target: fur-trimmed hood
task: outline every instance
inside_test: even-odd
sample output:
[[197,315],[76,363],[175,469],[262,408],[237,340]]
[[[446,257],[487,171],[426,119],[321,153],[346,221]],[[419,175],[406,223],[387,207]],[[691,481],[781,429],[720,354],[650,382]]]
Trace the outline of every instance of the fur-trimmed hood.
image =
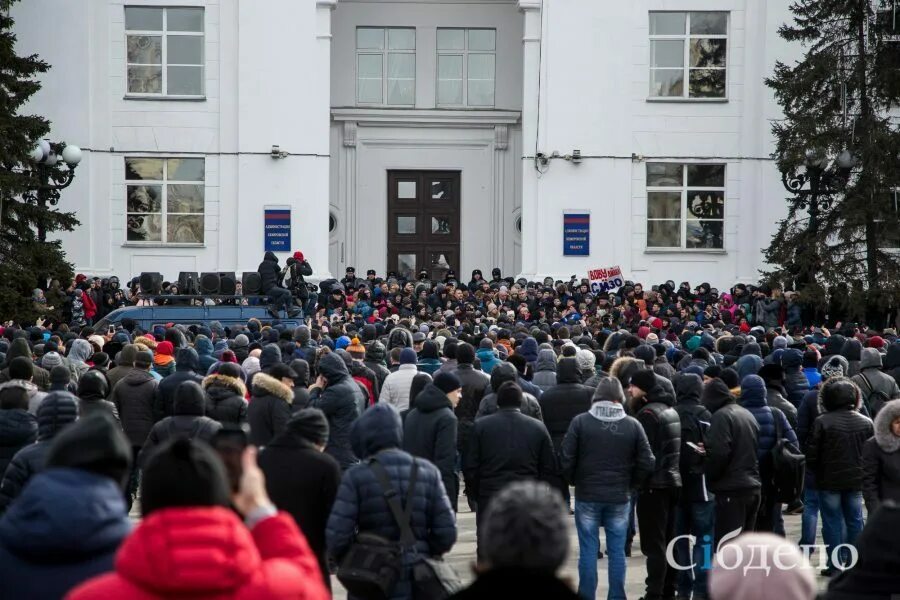
[[635,372],[646,368],[645,361],[632,357],[620,357],[614,361],[610,369],[609,376],[622,382],[624,388],[631,377]]
[[[240,379],[218,374],[213,374],[204,378],[202,382],[202,386],[205,391],[211,388],[224,388],[242,397],[246,397],[246,386]],[[271,377],[265,376],[271,379]]]
[[850,378],[843,376],[831,377],[827,381],[823,382],[818,391],[817,396],[817,402],[818,414],[821,415],[833,410],[835,410],[840,407],[825,407],[823,400],[823,392],[827,386],[828,383],[840,381],[846,381],[852,384],[856,391],[856,399],[855,410],[859,411],[859,410],[862,405],[862,395],[857,385]]
[[252,396],[269,395],[280,398],[289,404],[293,403],[294,396],[292,390],[278,380],[262,372],[258,372],[253,378],[252,385]]
[[900,448],[900,438],[892,433],[891,428],[891,424],[895,419],[900,418],[900,400],[893,400],[884,404],[882,408],[878,413],[874,421],[874,435],[876,443],[881,450],[887,453],[897,452]]

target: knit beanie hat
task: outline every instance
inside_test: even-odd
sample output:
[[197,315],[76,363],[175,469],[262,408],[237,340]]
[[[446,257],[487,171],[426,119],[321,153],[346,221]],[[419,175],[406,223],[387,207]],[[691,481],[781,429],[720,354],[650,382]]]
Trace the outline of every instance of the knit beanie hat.
[[353,358],[357,359],[361,359],[365,358],[366,349],[360,342],[359,338],[354,337],[351,342],[351,343],[346,349],[348,353],[350,353]]
[[405,348],[401,351],[399,361],[401,365],[406,364],[417,364],[418,358],[416,352],[411,348]]
[[240,334],[235,337],[234,342],[234,347],[244,347],[249,346],[249,338],[244,334]]
[[869,339],[867,344],[869,348],[882,349],[885,345],[885,341],[882,337],[878,336],[874,336]]
[[433,384],[443,392],[448,393],[460,389],[462,385],[458,377],[453,372],[441,372],[436,375],[434,379]]
[[606,377],[600,379],[592,397],[592,402],[607,401],[611,401],[623,404],[625,401],[624,391],[619,380],[614,378]]
[[23,356],[19,356],[9,361],[8,370],[9,378],[12,379],[30,380],[33,376],[34,372],[34,366],[32,362],[28,357]]
[[250,356],[244,360],[241,366],[248,377],[254,373],[255,373],[261,370],[259,358],[254,356]]
[[[709,578],[709,591],[711,599],[754,600],[761,598],[769,598],[781,600],[809,600],[816,597],[817,586],[814,572],[798,547],[785,539],[770,533],[754,533],[743,534],[724,545],[716,554]],[[790,568],[759,569],[755,566],[768,564],[783,565]]]
[[655,388],[657,384],[655,373],[649,369],[641,369],[633,374],[631,378],[630,383],[645,392],[649,392]]
[[846,375],[848,368],[847,361],[839,355],[834,355],[829,358],[821,368],[822,379],[825,380],[835,377],[841,377]]
[[327,443],[329,436],[329,425],[326,417],[321,410],[314,408],[307,408],[296,412],[287,423],[287,429],[293,433],[297,434],[303,439],[312,443],[319,445]]
[[174,354],[174,348],[172,343],[168,341],[162,341],[157,344],[156,349],[157,354],[171,356]]
[[104,412],[95,412],[80,419],[55,435],[48,450],[45,467],[65,467],[85,470],[111,478],[124,489],[132,460],[131,447],[121,428],[111,415]]
[[702,340],[700,336],[695,335],[689,338],[684,346],[688,349],[688,351],[692,352],[697,349],[700,345]]
[[657,334],[655,333],[651,333],[646,336],[646,342],[651,345],[655,344],[659,342],[659,338]]
[[144,350],[136,353],[134,363],[135,367],[145,369],[151,366],[153,362],[153,356],[151,352]]
[[95,352],[90,359],[91,363],[96,367],[104,368],[108,366],[110,362],[110,358],[108,354],[104,352]]
[[235,363],[230,363],[222,362],[217,369],[217,374],[220,375],[237,379],[243,379],[244,376],[240,366]]
[[49,371],[53,369],[54,367],[62,365],[62,359],[58,352],[53,351],[45,353],[41,360],[41,365],[45,370]]
[[161,445],[148,458],[142,470],[141,489],[142,513],[144,518],[157,510],[172,507],[193,507],[216,506],[228,507],[230,503],[229,484],[224,466],[220,458],[207,444],[182,437],[178,437]]
[[483,542],[480,548],[486,561],[494,568],[514,567],[540,571],[546,573],[555,573],[565,561],[569,548],[569,521],[566,508],[559,493],[543,482],[521,481],[512,483],[495,495],[487,509],[484,520]]

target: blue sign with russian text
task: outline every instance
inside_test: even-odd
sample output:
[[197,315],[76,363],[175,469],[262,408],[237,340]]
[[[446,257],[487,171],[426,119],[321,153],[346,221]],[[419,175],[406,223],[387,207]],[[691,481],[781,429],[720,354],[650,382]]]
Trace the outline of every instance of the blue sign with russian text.
[[291,247],[291,213],[290,209],[264,209],[264,251],[269,252],[289,252]]
[[590,252],[590,213],[564,213],[563,234],[563,252],[564,256],[589,256]]

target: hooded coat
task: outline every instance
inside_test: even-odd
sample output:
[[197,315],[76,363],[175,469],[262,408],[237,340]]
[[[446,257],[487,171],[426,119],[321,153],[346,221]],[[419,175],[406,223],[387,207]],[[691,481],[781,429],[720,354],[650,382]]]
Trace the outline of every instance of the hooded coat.
[[849,365],[849,369],[847,372],[847,377],[854,377],[860,370],[862,354],[862,345],[860,341],[854,338],[848,338],[844,343],[840,350],[840,355],[847,359]]
[[174,415],[174,402],[176,391],[181,384],[187,381],[191,381],[200,384],[203,380],[200,369],[199,354],[192,348],[182,348],[177,351],[175,367],[175,372],[163,378],[157,387],[154,399],[154,412],[157,420]]
[[[441,556],[451,549],[456,540],[457,534],[454,516],[437,468],[429,462],[401,450],[402,426],[399,414],[393,407],[380,403],[368,409],[353,425],[351,435],[354,454],[367,459],[375,458],[387,471],[393,489],[398,495],[403,506],[410,505],[410,525],[416,540],[415,548],[419,554],[426,556]],[[385,498],[384,492],[368,462],[350,466],[344,474],[327,524],[326,537],[329,555],[339,561],[356,538],[357,532],[369,532],[395,541],[400,539],[400,532]],[[412,599],[411,574],[412,556],[406,554],[401,576],[390,596],[392,600]],[[409,486],[413,461],[417,466],[417,478],[412,491]]]
[[692,373],[683,373],[675,376],[673,383],[676,394],[676,403],[674,408],[679,417],[681,432],[681,442],[679,462],[682,484],[681,500],[686,503],[693,502],[704,502],[711,499],[703,476],[704,456],[689,446],[688,442],[698,445],[706,439],[711,422],[712,416],[708,409],[700,402],[703,391],[703,382],[700,376]]
[[267,294],[274,288],[278,286],[280,271],[278,264],[278,257],[272,252],[266,252],[263,260],[259,265],[257,270],[261,279],[261,290],[263,294]]
[[351,444],[351,427],[360,415],[359,407],[363,399],[362,392],[351,376],[343,360],[336,353],[328,353],[319,363],[319,372],[327,381],[327,386],[324,390],[317,388],[310,393],[310,406],[322,410],[328,419],[330,430],[329,440],[325,451],[337,460],[344,471],[358,461]]
[[748,376],[742,380],[741,389],[740,405],[751,413],[757,422],[759,429],[756,457],[762,463],[774,447],[776,442],[776,417],[779,421],[784,436],[792,446],[799,450],[799,444],[796,434],[782,411],[774,411],[767,405],[767,393],[765,384],[759,376]]
[[497,357],[492,349],[488,348],[479,348],[476,352],[476,356],[480,362],[481,368],[484,372],[490,375],[496,366],[503,362]]
[[577,361],[572,358],[563,358],[557,364],[557,384],[549,388],[541,397],[539,401],[543,420],[550,434],[555,453],[559,453],[565,436],[573,419],[578,415],[588,411],[591,406],[591,400],[594,390],[581,383],[581,374]]
[[0,471],[5,472],[12,459],[20,449],[32,443],[37,439],[38,427],[36,417],[24,409],[0,409]]
[[[856,397],[831,397],[827,400],[824,392],[828,387],[827,383],[819,390],[819,402],[824,412],[815,420],[806,449],[807,468],[813,471],[816,481],[817,489],[829,491],[861,491],[863,483],[862,455],[865,443],[874,433],[873,422],[858,412],[857,408],[861,402],[857,386],[852,386],[856,393]],[[846,378],[833,378],[828,381],[840,380],[847,382]]]
[[206,416],[219,422],[224,426],[240,426],[247,422],[248,404],[246,398],[246,387],[240,379],[218,374],[212,374],[203,379],[202,386],[206,395]]
[[385,361],[387,353],[384,345],[380,342],[374,341],[367,347],[364,362],[365,366],[372,370],[375,374],[378,381],[378,385],[379,389],[383,389],[386,378],[391,372],[385,365]]
[[538,351],[538,357],[535,364],[535,371],[531,382],[545,392],[557,384],[557,358],[554,350],[545,349]]
[[264,373],[260,372],[254,376],[252,386],[252,395],[247,412],[247,421],[250,427],[250,443],[259,446],[265,446],[276,435],[284,431],[291,415],[291,405],[293,401],[293,392],[280,381]]
[[101,372],[92,370],[84,375],[79,382],[78,390],[79,406],[79,417],[83,418],[96,412],[105,412],[114,418],[117,423],[119,422],[119,415],[115,404],[107,400],[110,390],[109,383],[105,375]]
[[35,599],[61,599],[71,589],[90,578],[113,570],[116,551],[131,530],[122,490],[110,478],[78,469],[53,468],[36,475],[0,521],[0,577],[6,590],[14,590],[17,597]]
[[895,382],[900,383],[900,343],[895,342],[889,345],[883,363],[884,372],[894,378]]
[[802,361],[803,357],[801,351],[794,349],[788,349],[782,354],[781,361],[784,372],[783,384],[786,394],[786,398],[795,408],[799,407],[801,401],[810,388],[809,381],[802,370]]
[[214,351],[214,347],[211,340],[205,336],[197,336],[194,342],[194,346],[198,356],[199,368],[199,373],[207,373],[210,368],[217,362],[217,360],[213,353]]
[[886,403],[874,420],[874,436],[866,441],[863,451],[863,491],[868,513],[872,514],[883,501],[889,500],[900,504],[900,436],[895,435],[891,429],[892,422],[900,417],[900,399]]
[[[6,367],[0,373],[0,383],[4,383],[10,381],[9,372],[9,365],[12,360],[18,357],[26,357],[28,360],[33,361],[33,355],[32,350],[26,339],[20,337],[13,340],[10,345],[9,349],[6,353]],[[49,390],[50,384],[50,376],[48,371],[37,365],[33,366],[33,382],[40,390],[45,391]]]
[[58,432],[68,425],[75,422],[78,417],[78,398],[67,392],[60,391],[50,393],[41,404],[37,412],[38,432],[37,442],[25,446],[16,453],[7,467],[0,483],[0,513],[5,512],[13,501],[20,495],[30,479],[43,470],[51,442]]
[[[518,383],[518,372],[512,363],[503,362],[492,371],[490,377],[490,383],[491,391],[482,398],[476,416],[476,420],[492,414],[498,411],[497,398],[497,392],[502,384],[509,381]],[[521,409],[522,414],[539,420],[543,419],[541,407],[536,398],[532,395],[523,391],[523,401]]]
[[174,415],[164,418],[153,426],[141,451],[142,458],[149,455],[155,447],[164,443],[168,440],[177,436],[201,440],[207,443],[211,443],[213,437],[221,428],[221,424],[205,415],[205,409],[206,397],[200,385],[192,382],[184,382],[176,391],[174,401]]
[[74,340],[67,356],[70,365],[74,372],[74,380],[77,381],[90,367],[87,363],[93,353],[93,349],[91,345],[87,340],[79,338]]
[[737,494],[758,492],[761,486],[757,455],[759,432],[759,423],[749,411],[738,404],[735,398],[722,380],[715,378],[705,385],[702,397],[702,402],[712,415],[706,443],[706,458],[704,470],[709,488],[712,492]]
[[144,600],[184,597],[263,599],[275,595],[302,600],[326,600],[329,595],[322,581],[317,562],[306,541],[289,515],[282,513],[263,519],[250,530],[231,509],[216,507],[175,507],[159,510],[145,518],[124,542],[115,558],[115,571],[95,578],[76,588],[67,598],[71,600],[105,600],[111,598],[140,598]]
[[[870,415],[876,416],[881,409],[885,398],[891,400],[900,398],[900,388],[894,378],[881,371],[882,363],[881,354],[875,348],[867,348],[862,350],[861,359],[859,365],[859,372],[850,378],[859,387],[864,403]],[[884,398],[874,392],[881,392]]]
[[678,412],[674,410],[675,400],[674,394],[670,394],[657,384],[642,398],[643,404],[637,412],[636,417],[643,427],[655,459],[654,471],[644,484],[646,489],[660,489],[681,487],[680,465],[681,427]]
[[438,468],[446,491],[452,507],[456,510],[459,491],[458,476],[456,472],[457,442],[457,418],[453,411],[453,407],[446,394],[430,382],[415,399],[415,407],[407,414],[404,424],[403,449],[414,456],[428,460]]
[[118,411],[124,431],[133,447],[142,447],[156,421],[153,409],[153,401],[158,382],[147,370],[134,369],[116,384],[110,399],[115,405]]

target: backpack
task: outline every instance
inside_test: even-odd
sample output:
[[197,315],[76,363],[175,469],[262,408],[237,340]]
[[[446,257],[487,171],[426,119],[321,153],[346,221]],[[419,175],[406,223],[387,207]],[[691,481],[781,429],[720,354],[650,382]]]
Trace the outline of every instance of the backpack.
[[[373,384],[367,377],[358,374],[356,375],[352,375],[352,379],[362,386],[367,392],[368,394],[367,403],[369,407],[375,404],[375,397]],[[361,407],[361,411],[365,410],[366,406]]]
[[770,478],[767,486],[771,491],[771,498],[778,502],[785,503],[791,503],[799,499],[802,495],[805,472],[805,456],[794,451],[784,434],[782,419],[786,419],[783,412],[776,408],[771,408],[775,427],[776,442],[770,452],[771,460]]
[[867,377],[862,372],[858,373],[864,382],[869,393],[863,399],[870,417],[874,419],[877,414],[885,404],[891,400],[883,391],[874,389]]

